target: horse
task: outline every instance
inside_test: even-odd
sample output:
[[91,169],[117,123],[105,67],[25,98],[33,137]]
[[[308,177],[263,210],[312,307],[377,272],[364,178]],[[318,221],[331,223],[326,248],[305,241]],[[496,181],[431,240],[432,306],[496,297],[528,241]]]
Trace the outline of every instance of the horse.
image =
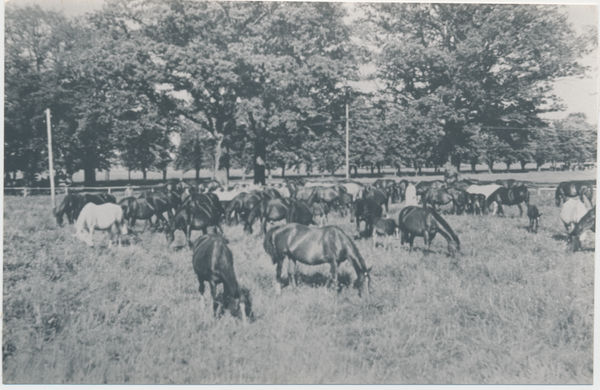
[[96,205],[99,205],[107,203],[112,203],[116,204],[116,199],[113,195],[109,194],[99,193],[101,194],[94,194],[86,193],[82,195],[84,200],[84,205],[89,204],[87,203],[92,203]]
[[155,209],[149,203],[147,199],[143,198],[128,197],[121,200],[118,204],[123,210],[123,217],[128,223],[131,229],[135,224],[136,220],[146,220],[149,225],[153,227],[152,218],[155,214]]
[[389,212],[389,195],[384,191],[380,189],[372,187],[367,187],[363,193],[363,199],[371,198],[377,202],[381,207],[385,206],[386,212]]
[[399,229],[394,219],[375,218],[373,225],[373,248],[375,249],[377,245],[377,236],[386,236],[386,244],[383,245],[387,249],[391,248],[391,241],[392,237],[397,236]]
[[499,215],[504,215],[502,205],[518,205],[521,217],[523,214],[523,209],[520,203],[525,203],[528,207],[529,203],[529,193],[527,188],[525,185],[513,186],[509,189],[505,187],[500,187],[487,198],[485,206],[488,210],[491,203],[496,202],[498,206],[497,210]]
[[308,200],[311,196],[315,190],[316,187],[300,187],[295,191],[294,195],[295,199],[300,200],[308,201]]
[[340,216],[345,217],[351,207],[351,205],[353,200],[352,195],[351,195],[347,193],[340,195],[340,196],[338,200],[338,209],[339,207]]
[[354,222],[354,219],[356,219],[356,224],[357,230],[360,234],[360,222],[365,220],[365,227],[366,237],[372,236],[373,228],[373,224],[376,218],[380,218],[382,215],[382,207],[372,198],[365,199],[359,199],[353,203],[352,208],[352,214],[350,222]]
[[576,225],[583,217],[588,211],[584,204],[576,198],[569,198],[563,205],[560,213],[560,217],[563,222],[566,229],[568,233],[574,229]]
[[55,214],[55,216],[58,226],[61,226],[63,222],[63,214],[66,214],[68,220],[71,225],[76,221],[84,204],[84,199],[82,196],[75,194],[67,194],[61,203],[58,209]]
[[468,194],[463,190],[452,188],[438,189],[430,188],[425,194],[423,198],[423,208],[430,204],[435,208],[439,205],[444,205],[452,202],[453,208],[453,213],[457,214],[462,214],[468,204],[469,200]]
[[288,264],[288,279],[293,288],[296,284],[295,275],[297,271],[297,262],[311,265],[330,264],[333,282],[336,289],[338,284],[338,265],[348,259],[352,264],[357,275],[357,284],[360,296],[364,293],[369,297],[370,272],[371,268],[367,268],[364,260],[353,241],[339,228],[335,226],[328,226],[321,228],[306,226],[294,223],[275,227],[266,234],[263,244],[264,249],[276,266],[277,293],[281,291],[282,277],[282,268],[285,257],[294,263],[294,273]]
[[[208,234],[198,238],[193,245],[192,265],[197,277],[199,284],[199,291],[201,295],[201,307],[204,307],[204,302],[205,282],[209,283],[211,294],[213,301],[213,314],[216,316],[221,313],[227,308],[234,317],[238,316],[241,317],[243,324],[252,315],[251,304],[248,294],[241,289],[235,275],[232,252],[228,246],[226,239],[218,235],[212,234]],[[220,305],[217,299],[217,284],[223,284],[223,304]],[[221,310],[219,314],[219,306],[221,305]]]
[[339,185],[344,187],[346,190],[347,194],[351,196],[351,200],[353,201],[361,197],[362,197],[363,187],[361,183],[353,181],[348,180],[344,180],[339,182]]
[[193,204],[196,205],[205,203],[213,206],[221,215],[225,215],[225,210],[224,210],[219,198],[217,194],[213,192],[208,192],[206,193],[193,193],[185,199],[178,208],[185,207],[189,204]]
[[582,202],[584,202],[584,197],[588,199],[590,205],[592,205],[593,193],[593,187],[594,183],[590,181],[568,181],[559,183],[555,193],[555,202],[557,207],[560,207],[561,203],[566,201],[566,199],[574,197],[579,196]]
[[518,186],[523,185],[523,183],[518,181],[514,179],[509,179],[501,180],[503,179],[499,179],[495,181],[495,184],[502,186],[509,189],[513,187],[517,187]]
[[288,212],[286,216],[286,223],[296,223],[301,224],[307,226],[312,224],[317,225],[313,218],[312,212],[307,204],[301,201],[293,200],[293,201],[288,209]]
[[252,210],[264,197],[254,193],[242,192],[234,197],[225,211],[225,222],[229,225],[231,225],[233,219],[231,214],[235,214],[236,219],[239,224],[240,221],[246,223],[248,215]]
[[98,230],[109,231],[109,241],[108,248],[112,247],[113,234],[116,233],[119,248],[121,245],[121,236],[128,233],[123,216],[123,211],[121,207],[112,203],[97,205],[93,203],[89,203],[83,207],[79,215],[75,226],[76,230],[75,237],[86,243],[89,247],[93,247],[93,231]]
[[328,222],[329,207],[327,203],[314,203],[309,205],[310,209],[310,210],[313,216],[313,220],[317,216],[319,220],[318,226],[323,226],[326,220]]
[[164,226],[167,224],[167,220],[165,219],[163,214],[166,212],[169,218],[169,222],[173,217],[173,212],[178,209],[181,203],[181,199],[174,191],[169,191],[168,193],[162,192],[146,192],[142,194],[139,198],[143,198],[147,200],[150,205],[154,208],[157,219],[157,223],[162,222]]
[[482,194],[472,193],[467,193],[469,198],[468,207],[468,211],[474,215],[487,213],[487,209],[485,207],[485,202],[486,196]]
[[397,203],[400,197],[399,189],[395,180],[391,179],[377,179],[371,186],[380,189],[385,190],[391,198],[391,203]]
[[401,244],[408,242],[410,246],[409,251],[412,251],[414,238],[416,236],[422,236],[429,251],[432,241],[438,232],[448,241],[448,249],[451,255],[460,251],[460,242],[458,237],[453,231],[446,221],[436,212],[430,208],[423,208],[416,206],[409,206],[402,209],[399,214],[398,224],[401,234]]
[[409,185],[410,184],[408,180],[404,179],[397,184],[397,186],[400,199],[401,202],[405,202],[406,196],[406,191]]
[[416,195],[421,197],[422,198],[425,193],[431,188],[438,189],[445,188],[446,186],[445,182],[438,180],[435,180],[431,181],[420,181],[420,182],[416,184]]
[[574,229],[569,233],[568,238],[569,242],[571,242],[572,248],[574,252],[581,248],[580,236],[586,231],[590,230],[595,232],[595,222],[596,208],[595,206],[587,212],[580,220],[576,225]]
[[280,221],[286,218],[289,208],[294,201],[293,199],[287,198],[267,199],[265,198],[258,204],[254,208],[250,213],[244,230],[251,234],[253,233],[252,228],[254,221],[259,216],[262,222],[262,227],[261,231],[266,235],[267,229],[267,222],[273,222]]
[[165,231],[166,240],[168,245],[172,244],[174,240],[174,234],[176,230],[182,230],[186,236],[188,244],[192,247],[191,236],[191,230],[200,230],[205,236],[209,227],[214,228],[217,232],[222,233],[222,229],[220,225],[220,216],[217,210],[211,204],[201,204],[196,206],[191,204],[186,207],[181,207],[169,222]]
[[530,220],[530,232],[535,233],[537,233],[542,214],[540,213],[538,209],[535,205],[531,205],[528,209],[527,214]]
[[310,205],[316,202],[321,203],[325,203],[330,209],[338,199],[341,194],[346,193],[346,189],[342,186],[337,185],[328,187],[320,186],[314,187],[314,190],[310,196],[307,200],[308,204]]

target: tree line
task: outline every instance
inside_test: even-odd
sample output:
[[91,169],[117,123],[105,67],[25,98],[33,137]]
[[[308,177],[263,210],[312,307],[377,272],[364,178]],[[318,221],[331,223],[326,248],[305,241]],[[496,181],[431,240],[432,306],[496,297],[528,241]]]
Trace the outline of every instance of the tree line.
[[[211,168],[216,175],[233,167],[253,171],[256,183],[265,183],[265,169],[306,167],[309,172],[334,172],[345,164],[345,105],[349,105],[351,133],[350,160],[357,167],[404,166],[415,167],[469,164],[517,163],[582,160],[596,156],[596,134],[583,114],[574,114],[561,121],[542,120],[541,114],[563,109],[560,98],[552,93],[552,82],[562,77],[583,76],[588,69],[577,62],[596,45],[594,32],[577,35],[558,5],[363,3],[350,7],[341,3],[257,2],[107,1],[103,10],[73,18],[34,6],[22,7],[8,2],[5,13],[5,178],[21,173],[28,182],[47,169],[45,108],[52,110],[54,169],[66,178],[83,169],[86,186],[95,184],[95,170],[108,170],[116,163],[132,171],[166,171],[168,165],[183,171]],[[350,86],[371,80],[381,87],[368,94]],[[368,64],[376,71],[364,77],[361,66]]]

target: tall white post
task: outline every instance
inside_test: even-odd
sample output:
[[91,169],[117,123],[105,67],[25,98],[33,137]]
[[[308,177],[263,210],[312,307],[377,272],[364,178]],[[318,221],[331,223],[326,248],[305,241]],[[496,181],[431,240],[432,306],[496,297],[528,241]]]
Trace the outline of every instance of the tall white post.
[[52,143],[51,124],[51,120],[50,109],[46,109],[46,116],[48,139],[48,148],[49,170],[49,176],[51,188],[52,209],[54,215],[56,211],[55,198],[55,186],[54,179],[53,160]]
[[346,104],[346,179],[350,179],[349,154],[349,107],[347,102]]

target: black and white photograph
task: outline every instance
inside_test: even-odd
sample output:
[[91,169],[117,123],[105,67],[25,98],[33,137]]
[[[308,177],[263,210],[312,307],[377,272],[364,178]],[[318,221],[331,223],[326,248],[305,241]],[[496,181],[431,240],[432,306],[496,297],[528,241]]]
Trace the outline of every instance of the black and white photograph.
[[594,302],[599,92],[598,4],[242,1],[158,0],[5,0],[4,8],[2,383],[8,385],[588,385],[594,384]]

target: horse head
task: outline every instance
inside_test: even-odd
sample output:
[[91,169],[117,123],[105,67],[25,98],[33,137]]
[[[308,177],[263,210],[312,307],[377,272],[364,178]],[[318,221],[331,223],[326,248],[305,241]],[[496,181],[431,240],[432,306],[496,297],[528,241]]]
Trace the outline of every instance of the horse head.
[[370,274],[372,267],[370,267],[365,270],[357,273],[357,282],[356,282],[359,292],[359,296],[363,297],[363,292],[368,300],[370,297],[370,287],[371,281]]

